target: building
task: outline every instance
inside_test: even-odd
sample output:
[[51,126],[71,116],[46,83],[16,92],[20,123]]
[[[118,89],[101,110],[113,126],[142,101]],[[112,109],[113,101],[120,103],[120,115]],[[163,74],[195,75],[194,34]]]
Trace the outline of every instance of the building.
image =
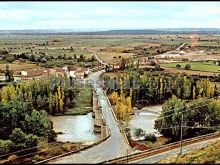
[[43,71],[43,76],[48,76],[49,78],[49,75],[53,75],[57,76],[61,75],[64,76],[65,72],[66,71],[62,68],[57,67],[53,68],[50,68]]
[[185,52],[184,51],[180,51],[179,54],[180,55],[185,55]]

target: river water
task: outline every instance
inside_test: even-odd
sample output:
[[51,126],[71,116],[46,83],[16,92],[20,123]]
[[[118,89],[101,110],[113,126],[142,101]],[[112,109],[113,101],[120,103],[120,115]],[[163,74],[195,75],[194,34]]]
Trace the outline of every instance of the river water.
[[[140,128],[147,132],[145,133],[154,133],[158,131],[154,129],[154,122],[159,115],[162,109],[162,105],[157,105],[155,106],[150,106],[143,108],[144,109],[134,111],[134,115],[132,115],[129,124],[130,131],[132,138],[132,139],[136,139],[134,135],[135,130],[136,128]],[[156,136],[159,136],[159,134],[156,134]]]
[[61,132],[64,134],[58,134],[57,137],[57,141],[68,142],[66,141],[75,142],[93,142],[100,138],[100,135],[98,135],[93,132],[94,128],[94,120],[92,117],[92,113],[88,113],[87,115],[83,115],[67,116],[50,116],[51,120],[52,120],[55,132]]

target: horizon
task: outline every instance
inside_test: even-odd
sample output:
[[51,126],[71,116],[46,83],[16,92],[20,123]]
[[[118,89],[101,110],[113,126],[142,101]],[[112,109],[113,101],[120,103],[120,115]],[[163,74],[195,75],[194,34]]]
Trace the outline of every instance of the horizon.
[[182,31],[184,30],[188,31],[205,30],[209,29],[212,30],[220,30],[220,28],[205,27],[203,28],[197,27],[199,28],[190,28],[192,27],[184,28],[168,28],[164,27],[166,28],[150,28],[136,29],[138,28],[130,29],[107,29],[109,30],[102,29],[98,30],[86,29],[82,30],[81,28],[80,30],[74,29],[61,29],[63,28],[57,29],[0,29],[1,33],[3,31],[41,31],[58,32],[73,32],[77,33],[86,32],[84,33],[89,32],[103,32],[120,31],[141,31],[156,30],[163,31],[164,29],[164,31],[168,30],[166,31],[178,30]]
[[97,31],[120,30],[131,30],[135,29],[140,30],[147,29],[170,28],[205,28],[209,26],[208,28],[220,28],[220,23],[219,19],[220,15],[220,2],[165,2],[110,2],[31,2],[26,2],[0,2],[0,17],[1,25],[0,30],[59,30],[84,31]]

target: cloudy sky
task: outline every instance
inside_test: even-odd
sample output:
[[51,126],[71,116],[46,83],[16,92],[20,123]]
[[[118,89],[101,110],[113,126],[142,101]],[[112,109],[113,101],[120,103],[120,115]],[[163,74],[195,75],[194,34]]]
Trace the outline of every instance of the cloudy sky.
[[0,30],[9,30],[32,29],[70,29],[78,31],[95,30],[127,29],[165,28],[220,28],[220,2],[161,2],[124,2],[119,2],[0,2]]

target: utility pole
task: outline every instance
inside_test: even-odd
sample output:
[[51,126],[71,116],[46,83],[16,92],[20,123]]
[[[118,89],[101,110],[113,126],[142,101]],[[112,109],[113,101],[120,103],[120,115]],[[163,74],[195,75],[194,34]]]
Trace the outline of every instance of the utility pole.
[[182,112],[181,119],[181,129],[180,142],[180,153],[178,154],[182,155],[182,134],[183,128],[182,130],[183,120],[183,114]]
[[127,150],[127,165],[128,163],[128,148]]

